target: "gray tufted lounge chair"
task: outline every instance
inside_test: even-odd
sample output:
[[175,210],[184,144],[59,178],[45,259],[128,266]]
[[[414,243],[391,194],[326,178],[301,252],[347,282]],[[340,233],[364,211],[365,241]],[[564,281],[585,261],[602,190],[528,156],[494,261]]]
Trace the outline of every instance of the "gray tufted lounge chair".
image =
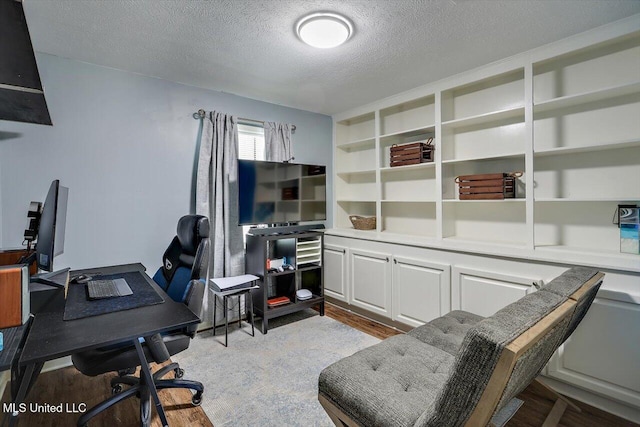
[[[424,427],[479,426],[490,425],[492,417],[534,380],[554,352],[573,332],[586,313],[602,282],[603,274],[589,268],[576,267],[569,270],[538,291],[524,297],[487,318],[462,311],[455,311],[415,329],[405,335],[397,335],[335,363],[321,372],[319,380],[319,400],[336,426],[407,426]],[[569,401],[560,398],[549,416],[557,423]]]

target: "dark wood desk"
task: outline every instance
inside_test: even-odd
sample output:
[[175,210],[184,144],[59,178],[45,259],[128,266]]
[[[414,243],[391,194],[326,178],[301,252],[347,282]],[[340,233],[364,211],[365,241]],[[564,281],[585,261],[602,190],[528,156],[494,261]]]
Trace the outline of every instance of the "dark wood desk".
[[[40,371],[44,362],[99,347],[130,341],[135,345],[141,362],[141,374],[147,379],[156,408],[163,425],[167,426],[166,416],[159,400],[139,338],[157,333],[180,329],[201,321],[185,304],[172,301],[144,271],[142,264],[128,264],[128,265],[105,267],[75,271],[70,274],[104,275],[140,271],[152,287],[166,299],[164,303],[152,305],[74,320],[63,321],[63,311],[46,312],[35,315],[17,364],[19,371],[16,376],[19,380],[19,386],[12,388],[12,400],[17,404],[23,402]],[[14,425],[18,414],[14,413],[9,418],[9,425]]]

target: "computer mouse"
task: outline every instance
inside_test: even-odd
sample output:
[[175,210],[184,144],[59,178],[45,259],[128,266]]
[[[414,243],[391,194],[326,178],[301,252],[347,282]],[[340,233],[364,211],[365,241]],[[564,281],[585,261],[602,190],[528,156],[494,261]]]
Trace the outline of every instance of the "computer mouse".
[[71,281],[73,283],[83,284],[86,283],[92,279],[92,276],[81,274],[79,275],[74,277]]

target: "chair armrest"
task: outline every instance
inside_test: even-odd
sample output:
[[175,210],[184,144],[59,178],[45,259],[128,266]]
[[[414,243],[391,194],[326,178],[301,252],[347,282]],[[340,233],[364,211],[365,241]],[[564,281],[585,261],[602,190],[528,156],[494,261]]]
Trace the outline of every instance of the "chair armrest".
[[144,337],[146,344],[153,359],[157,363],[161,363],[167,361],[170,357],[169,351],[163,341],[163,337],[159,334],[155,334],[153,335]]

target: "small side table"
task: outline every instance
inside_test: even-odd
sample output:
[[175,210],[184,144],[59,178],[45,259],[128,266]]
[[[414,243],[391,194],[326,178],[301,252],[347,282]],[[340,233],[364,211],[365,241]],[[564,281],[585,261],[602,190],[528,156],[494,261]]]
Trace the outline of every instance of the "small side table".
[[[252,290],[259,289],[259,286],[255,285],[257,278],[247,283],[248,286],[236,289],[218,291],[211,287],[210,286],[210,291],[214,298],[213,323],[213,332],[215,337],[217,325],[216,326],[217,299],[220,298],[223,300],[223,308],[225,323],[225,339],[224,344],[226,348],[228,345],[228,314],[227,310],[229,297],[238,297],[238,326],[241,327],[241,314],[240,299],[242,295],[245,295],[245,310],[250,317],[251,327],[251,336],[255,336],[253,305],[253,300],[250,294]],[[209,279],[218,285],[218,282],[225,279]],[[253,282],[253,286],[249,284]],[[217,287],[222,288],[222,286]]]

